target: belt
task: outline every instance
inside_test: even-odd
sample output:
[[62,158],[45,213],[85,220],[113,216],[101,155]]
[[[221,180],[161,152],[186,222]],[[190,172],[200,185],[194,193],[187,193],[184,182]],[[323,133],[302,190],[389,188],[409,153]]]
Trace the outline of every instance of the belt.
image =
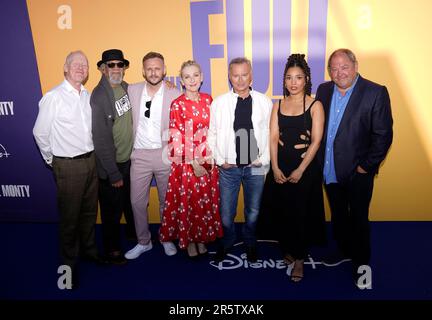
[[76,156],[72,157],[67,157],[53,156],[56,157],[58,159],[74,160],[77,159],[84,159],[88,158],[92,155],[93,151],[90,151],[90,152]]

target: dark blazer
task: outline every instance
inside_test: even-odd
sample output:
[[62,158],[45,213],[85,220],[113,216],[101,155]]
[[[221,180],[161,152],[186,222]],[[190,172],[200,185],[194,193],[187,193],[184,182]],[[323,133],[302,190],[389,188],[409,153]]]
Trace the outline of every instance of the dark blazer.
[[[114,123],[116,113],[115,106],[115,99],[113,90],[106,76],[102,75],[100,82],[98,84],[94,89],[91,95],[90,102],[92,109],[92,134],[96,157],[98,176],[103,179],[109,178],[110,182],[114,183],[124,178],[123,177],[117,166],[116,159],[116,149],[114,143],[112,128]],[[127,93],[128,84],[124,81],[120,84]]]
[[[358,165],[368,172],[376,174],[382,161],[383,161],[392,142],[393,137],[392,124],[393,124],[389,94],[385,86],[380,85],[359,76],[358,80],[349,100],[337,131],[334,143],[334,156],[336,176],[339,183],[344,183],[349,181],[354,175]],[[317,158],[323,168],[326,144],[329,114],[333,92],[335,87],[334,82],[330,81],[322,84],[317,88],[316,99],[322,102],[324,109],[326,118],[323,139],[318,153]]]

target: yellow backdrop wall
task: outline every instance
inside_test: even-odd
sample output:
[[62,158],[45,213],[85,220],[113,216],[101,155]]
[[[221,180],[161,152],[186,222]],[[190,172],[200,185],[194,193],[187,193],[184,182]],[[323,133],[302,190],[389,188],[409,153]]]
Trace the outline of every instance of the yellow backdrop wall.
[[[326,58],[335,48],[348,47],[356,53],[359,61],[359,71],[365,77],[387,86],[391,97],[394,121],[394,142],[376,181],[371,208],[371,220],[432,220],[432,138],[432,92],[429,79],[430,59],[432,55],[432,45],[427,35],[432,28],[430,13],[432,6],[428,0],[416,0],[413,7],[412,1],[372,0],[352,0],[348,1],[328,0],[327,19]],[[182,62],[193,57],[191,25],[191,4],[201,1],[175,0],[154,1],[132,0],[117,1],[109,0],[98,1],[72,0],[66,1],[52,0],[27,0],[43,94],[63,80],[62,66],[66,55],[71,51],[79,49],[86,53],[91,64],[90,76],[86,86],[91,91],[101,77],[95,65],[104,50],[111,48],[120,48],[131,63],[125,78],[129,83],[142,81],[141,60],[147,51],[158,51],[164,54],[168,70],[168,76],[176,76]],[[244,53],[250,57],[252,50],[251,36],[252,24],[251,14],[252,0],[223,0],[223,13],[209,15],[209,34],[210,44],[224,44],[224,58],[211,59],[211,80],[211,94],[216,96],[228,90],[227,75],[227,40],[226,11],[227,1],[242,1],[244,22]],[[291,41],[291,52],[302,52],[308,55],[308,12],[315,1],[291,0],[291,7]],[[156,191],[151,190],[150,221],[159,222]],[[276,0],[263,0],[270,6],[270,22]],[[270,82],[267,95],[274,99],[279,97],[272,95],[274,83]],[[273,39],[269,39],[271,52],[274,45]],[[242,212],[242,201],[238,210]]]

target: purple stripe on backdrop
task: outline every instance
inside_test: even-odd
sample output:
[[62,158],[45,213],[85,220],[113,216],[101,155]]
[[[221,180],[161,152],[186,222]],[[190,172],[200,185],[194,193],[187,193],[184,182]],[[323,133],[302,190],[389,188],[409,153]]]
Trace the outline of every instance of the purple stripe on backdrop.
[[209,14],[223,14],[223,2],[219,0],[218,1],[200,2],[191,2],[190,6],[191,14],[191,27],[192,35],[193,57],[201,66],[205,79],[201,88],[201,92],[212,94],[211,85],[211,66],[210,62],[212,58],[224,58],[224,47],[222,44],[216,45],[211,45],[209,38]]
[[33,138],[32,130],[38,111],[38,102],[41,97],[41,89],[27,6],[25,0],[16,0],[3,3],[0,12],[0,30],[2,42],[0,65],[3,75],[0,79],[0,101],[1,105],[0,124],[0,221],[45,221],[49,222],[57,220],[57,214],[55,196],[55,187],[51,171],[44,164]]
[[267,90],[269,85],[270,67],[270,3],[266,1],[256,0],[252,0],[252,59],[253,71],[255,75],[253,84],[254,90],[265,93]]
[[312,75],[312,92],[315,93],[320,83],[324,82],[325,66],[326,42],[327,20],[328,0],[309,0],[309,10],[308,55],[308,63],[310,67]]
[[274,22],[273,31],[273,96],[283,96],[283,74],[286,62],[288,57],[291,52],[291,0],[274,0],[273,5],[273,18]]
[[227,64],[233,59],[237,57],[244,57],[244,6],[243,1],[226,1],[226,17],[227,39]]

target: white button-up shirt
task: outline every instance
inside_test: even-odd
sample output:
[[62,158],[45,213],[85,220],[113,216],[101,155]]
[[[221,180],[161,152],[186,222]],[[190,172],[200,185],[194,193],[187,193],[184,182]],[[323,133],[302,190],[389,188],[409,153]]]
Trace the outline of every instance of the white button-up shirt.
[[[137,127],[137,131],[134,146],[135,149],[158,149],[162,147],[161,130],[161,124],[162,110],[164,86],[162,85],[152,98],[147,94],[147,87],[145,84],[141,98],[139,121]],[[145,104],[151,100],[150,117],[145,117],[145,113],[148,109]]]
[[38,146],[43,157],[47,164],[51,164],[53,155],[63,157],[74,157],[94,150],[91,130],[92,126],[91,121],[91,117],[90,94],[82,85],[80,93],[65,79],[61,84],[45,94],[39,102],[39,112],[33,129],[33,133]]

